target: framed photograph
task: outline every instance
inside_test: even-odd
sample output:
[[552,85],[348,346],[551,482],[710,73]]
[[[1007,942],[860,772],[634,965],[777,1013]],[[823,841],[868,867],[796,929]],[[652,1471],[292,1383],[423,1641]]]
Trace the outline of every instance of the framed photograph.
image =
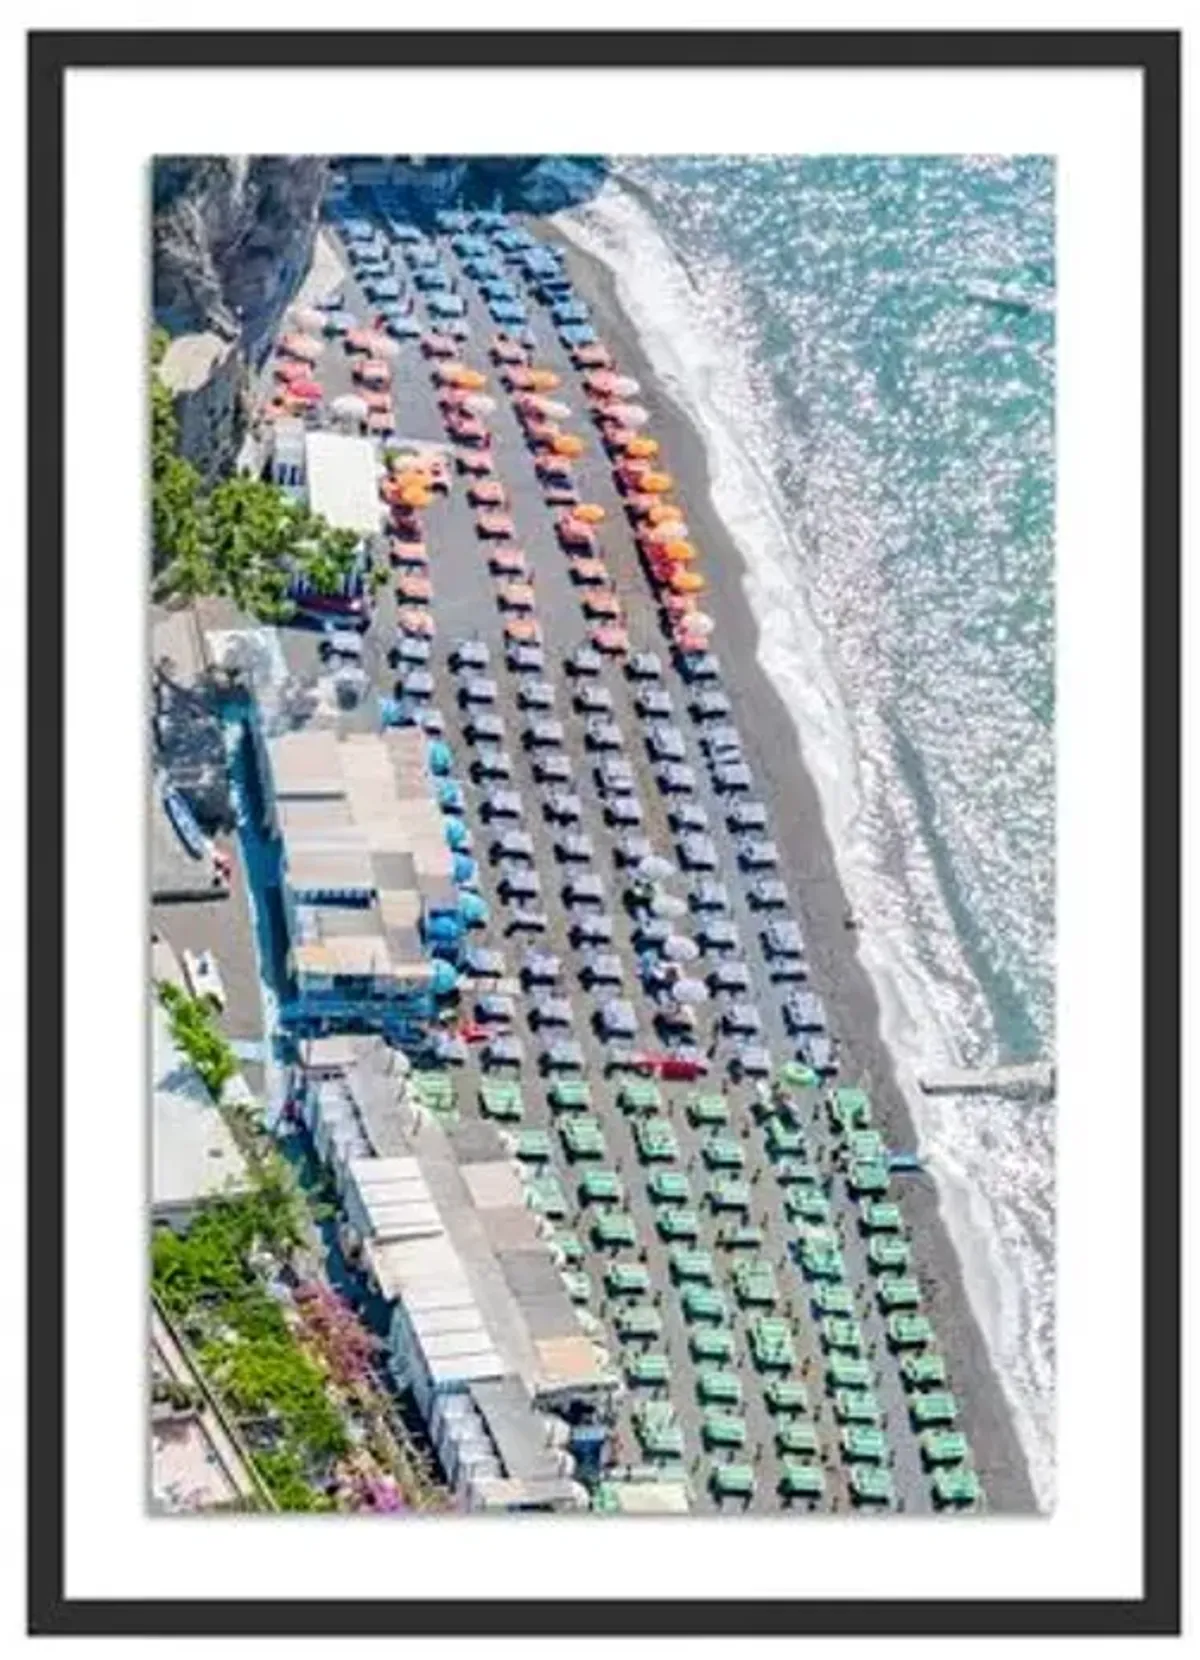
[[1179,37],[1163,34],[497,33],[30,35],[30,1039],[30,1625],[55,1635],[688,1635],[1169,1633],[1179,1624],[1178,1025]]

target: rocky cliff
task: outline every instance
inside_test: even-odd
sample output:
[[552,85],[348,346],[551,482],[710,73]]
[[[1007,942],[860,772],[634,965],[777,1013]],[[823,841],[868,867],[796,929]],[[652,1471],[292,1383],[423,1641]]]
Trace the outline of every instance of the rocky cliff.
[[173,335],[212,331],[237,341],[242,355],[252,365],[260,362],[308,265],[329,167],[324,158],[285,156],[157,157],[152,170],[153,304],[156,319]]

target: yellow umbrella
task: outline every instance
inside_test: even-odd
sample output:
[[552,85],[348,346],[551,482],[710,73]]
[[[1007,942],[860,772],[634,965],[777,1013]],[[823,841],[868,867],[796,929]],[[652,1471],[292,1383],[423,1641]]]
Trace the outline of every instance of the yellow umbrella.
[[688,564],[694,562],[698,557],[696,548],[689,542],[684,540],[672,540],[665,544],[662,551],[671,562],[677,564]]
[[539,391],[550,391],[556,389],[560,384],[560,377],[552,371],[541,369],[532,369],[529,376],[529,384],[532,390]]
[[676,504],[666,503],[659,503],[652,506],[647,517],[652,525],[658,525],[671,520],[683,520],[683,509]]
[[655,438],[639,436],[631,440],[626,446],[625,454],[635,458],[652,458],[659,453],[660,445]]
[[430,506],[432,502],[432,497],[429,491],[421,484],[413,482],[407,485],[400,491],[400,501],[404,506],[412,508],[424,508]]
[[584,453],[585,445],[581,438],[573,434],[560,434],[551,441],[551,449],[558,455],[574,458],[580,457]]
[[686,539],[688,531],[682,520],[668,520],[653,526],[645,532],[646,539],[655,545],[661,545],[671,542]]
[[706,585],[705,579],[697,572],[681,569],[672,572],[669,582],[674,591],[678,593],[689,594],[701,592],[705,589]]
[[468,368],[462,368],[454,377],[455,384],[463,388],[475,391],[483,390],[487,384],[487,376],[480,371]]
[[651,471],[644,474],[639,481],[638,487],[643,493],[654,494],[663,494],[670,490],[674,484],[673,476],[668,473]]
[[602,522],[606,516],[604,508],[598,504],[592,503],[584,503],[572,509],[573,515],[579,521],[590,524],[596,524]]

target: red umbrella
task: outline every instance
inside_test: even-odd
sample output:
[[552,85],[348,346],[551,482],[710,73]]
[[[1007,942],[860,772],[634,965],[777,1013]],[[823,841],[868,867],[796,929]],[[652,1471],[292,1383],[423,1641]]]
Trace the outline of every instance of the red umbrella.
[[308,403],[320,402],[324,395],[323,388],[317,381],[307,380],[295,380],[290,383],[288,389],[289,395]]

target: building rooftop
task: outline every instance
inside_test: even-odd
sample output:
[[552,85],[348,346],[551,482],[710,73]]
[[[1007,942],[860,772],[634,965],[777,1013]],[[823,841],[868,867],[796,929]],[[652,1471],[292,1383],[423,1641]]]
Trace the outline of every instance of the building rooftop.
[[152,1129],[152,1203],[155,1211],[169,1220],[220,1193],[247,1191],[248,1184],[246,1163],[232,1135],[195,1070],[185,1059],[171,1038],[168,1016],[155,998],[152,1011],[153,1120]]
[[305,449],[308,499],[313,512],[323,517],[332,528],[354,531],[362,536],[376,535],[382,528],[383,509],[378,490],[379,464],[374,443],[370,439],[330,432],[309,431],[306,435]]

